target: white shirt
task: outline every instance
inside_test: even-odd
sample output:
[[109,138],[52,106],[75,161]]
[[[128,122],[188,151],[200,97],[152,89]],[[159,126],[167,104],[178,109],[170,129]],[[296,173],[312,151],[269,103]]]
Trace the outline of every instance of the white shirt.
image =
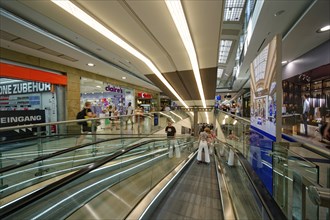
[[164,110],[166,111],[170,111],[171,110],[170,107],[166,106]]
[[309,111],[309,102],[306,98],[303,105],[303,114],[306,113],[310,112]]
[[128,106],[126,110],[127,110],[127,115],[132,115],[133,111],[133,107],[132,106]]

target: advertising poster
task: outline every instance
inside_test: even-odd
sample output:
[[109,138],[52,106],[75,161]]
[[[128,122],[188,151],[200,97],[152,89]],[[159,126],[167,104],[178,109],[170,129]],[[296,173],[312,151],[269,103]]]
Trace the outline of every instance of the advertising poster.
[[281,39],[277,34],[273,39],[258,55],[253,61],[250,66],[251,78],[250,82],[251,92],[251,110],[251,116],[250,153],[249,160],[251,165],[270,193],[273,193],[273,176],[272,157],[271,157],[273,142],[280,140],[281,134],[281,120],[280,120],[281,112],[277,110],[281,107],[282,94],[281,79]]

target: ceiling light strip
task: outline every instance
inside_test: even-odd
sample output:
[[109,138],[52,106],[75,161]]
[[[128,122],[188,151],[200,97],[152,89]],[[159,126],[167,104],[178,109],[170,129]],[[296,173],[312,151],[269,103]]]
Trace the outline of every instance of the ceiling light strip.
[[165,2],[174,22],[182,40],[187,51],[192,67],[197,85],[199,92],[203,105],[204,108],[206,108],[206,104],[205,99],[200,73],[195,49],[192,40],[190,33],[185,16],[183,10],[180,0],[165,0]]
[[186,108],[189,108],[187,104],[183,100],[174,89],[167,81],[153,63],[146,57],[127,43],[120,38],[105,27],[78,7],[68,0],[51,0],[52,2],[60,7],[89,26],[124,49],[139,59],[147,65],[165,85]]

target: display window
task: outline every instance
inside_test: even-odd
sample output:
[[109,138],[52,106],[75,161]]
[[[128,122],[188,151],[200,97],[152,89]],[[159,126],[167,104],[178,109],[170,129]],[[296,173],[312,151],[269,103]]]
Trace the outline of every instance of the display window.
[[84,103],[88,101],[92,103],[92,111],[100,117],[104,117],[110,115],[111,117],[111,113],[115,108],[119,111],[120,115],[126,114],[126,109],[130,101],[134,109],[134,90],[129,88],[125,88],[100,81],[86,78],[81,78],[80,90],[81,92],[81,107],[83,109]]
[[152,94],[144,92],[138,92],[137,95],[136,99],[137,101],[137,106],[144,109],[142,111],[145,113],[147,113],[151,111],[155,111],[155,102],[154,102]]
[[284,119],[283,123],[284,133],[292,135],[299,135],[318,138],[316,139],[321,139],[317,129],[326,122],[330,122],[330,78],[329,74],[330,68],[330,64],[303,73],[299,74],[287,79],[282,82],[283,90],[283,109],[282,113]]
[[[58,121],[58,109],[60,106],[64,109],[64,105],[58,105],[56,91],[59,86],[66,86],[66,76],[64,76],[59,73],[54,73],[30,67],[4,63],[0,63],[0,110],[1,114],[0,119],[0,127],[16,126],[21,125]],[[35,132],[35,129],[26,129],[23,131],[18,130],[2,133],[0,137],[4,140],[16,139],[19,135],[19,138],[33,136]],[[46,134],[56,133],[56,127],[48,127],[43,129],[48,133]]]

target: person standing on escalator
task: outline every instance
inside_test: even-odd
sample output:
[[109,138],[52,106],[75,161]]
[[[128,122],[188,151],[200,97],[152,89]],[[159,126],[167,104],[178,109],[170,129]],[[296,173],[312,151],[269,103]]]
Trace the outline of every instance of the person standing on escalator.
[[168,121],[168,125],[165,129],[165,131],[167,134],[168,142],[169,158],[172,158],[173,156],[173,150],[175,150],[176,158],[179,158],[181,156],[179,146],[176,145],[175,134],[176,134],[176,130],[174,126],[173,126],[171,121]]
[[[87,134],[93,131],[94,132],[95,134],[96,128],[97,127],[94,127],[94,131],[92,127],[93,124],[92,121],[86,121],[88,122],[83,122],[81,125],[82,129],[82,133],[78,139],[77,138],[76,145],[77,145],[81,144],[84,140]],[[83,109],[82,112],[84,112],[84,118],[86,119],[91,118],[95,118],[96,116],[97,115],[93,113],[91,109],[91,102],[87,101],[85,104]]]
[[[206,127],[203,132],[200,133],[199,140],[199,147],[197,157],[197,163],[204,163],[209,164],[210,162],[209,148],[210,142],[210,129],[207,127]],[[202,159],[202,154],[204,150],[204,162]]]

